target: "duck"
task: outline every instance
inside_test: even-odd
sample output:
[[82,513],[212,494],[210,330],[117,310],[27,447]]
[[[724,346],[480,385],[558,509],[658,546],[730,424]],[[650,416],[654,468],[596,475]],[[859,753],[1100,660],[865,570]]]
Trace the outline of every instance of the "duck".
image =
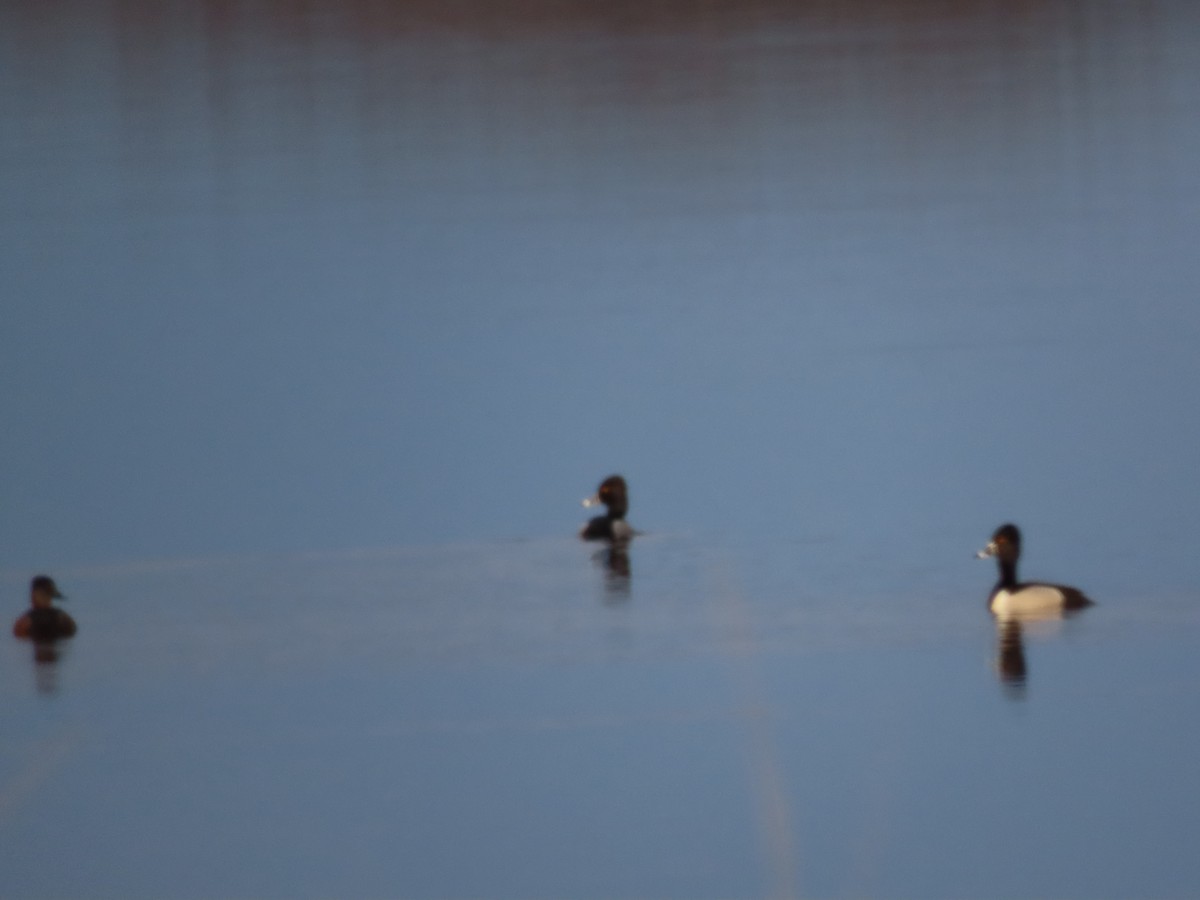
[[66,599],[50,576],[38,575],[31,580],[30,589],[30,608],[16,620],[13,626],[13,633],[16,637],[32,639],[36,641],[44,641],[73,636],[77,629],[76,623],[70,615],[53,605],[53,599]]
[[635,535],[633,528],[624,520],[628,507],[628,489],[625,479],[620,475],[611,475],[601,482],[595,495],[582,501],[584,507],[602,505],[606,506],[606,514],[591,518],[579,533],[582,540],[606,540],[616,542],[626,542]]
[[997,528],[987,545],[976,554],[979,559],[993,557],[998,561],[999,579],[988,600],[990,612],[1001,617],[1040,616],[1060,614],[1094,605],[1092,600],[1076,588],[1063,585],[1035,582],[1017,582],[1016,569],[1021,550],[1021,533],[1015,524],[1007,523]]

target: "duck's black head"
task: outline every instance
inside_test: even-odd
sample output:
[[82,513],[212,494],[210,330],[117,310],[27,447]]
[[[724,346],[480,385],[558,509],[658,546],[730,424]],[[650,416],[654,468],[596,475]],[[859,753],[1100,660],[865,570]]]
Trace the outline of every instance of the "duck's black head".
[[628,492],[626,483],[623,477],[619,475],[612,475],[602,481],[596,494],[584,502],[585,506],[602,504],[606,507],[608,516],[612,519],[623,519],[628,510]]
[[38,575],[33,578],[30,585],[30,589],[31,595],[37,594],[41,594],[45,595],[49,598],[60,599],[65,599],[64,595],[61,594],[53,579],[45,575]]
[[1014,524],[1006,523],[998,528],[994,533],[990,542],[977,554],[979,558],[994,557],[1001,563],[1014,564],[1020,556],[1021,536],[1019,529]]

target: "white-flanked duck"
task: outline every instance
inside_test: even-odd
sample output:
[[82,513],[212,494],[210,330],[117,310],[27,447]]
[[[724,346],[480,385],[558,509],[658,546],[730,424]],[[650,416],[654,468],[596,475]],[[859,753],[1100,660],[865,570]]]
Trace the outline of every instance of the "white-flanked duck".
[[989,609],[996,615],[1002,617],[1052,617],[1056,614],[1092,606],[1093,602],[1078,589],[1063,585],[1035,582],[1017,582],[1016,569],[1021,549],[1021,533],[1015,525],[1009,523],[998,527],[987,546],[977,553],[977,558],[995,557],[998,565],[999,579],[989,598]]

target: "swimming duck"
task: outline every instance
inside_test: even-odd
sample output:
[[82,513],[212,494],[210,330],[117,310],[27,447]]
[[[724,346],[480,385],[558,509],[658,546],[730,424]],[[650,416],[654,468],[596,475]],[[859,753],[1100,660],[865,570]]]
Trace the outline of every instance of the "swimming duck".
[[621,475],[612,475],[602,481],[595,495],[582,501],[584,506],[605,505],[606,514],[592,518],[581,530],[580,537],[585,540],[627,541],[636,533],[625,520],[628,507],[628,492],[626,482]]
[[75,622],[69,614],[53,605],[53,599],[65,599],[52,579],[45,575],[38,575],[32,579],[30,587],[31,607],[14,622],[13,632],[16,637],[30,638],[36,641],[51,640],[62,637],[69,637],[75,634],[77,627]]
[[1081,609],[1094,603],[1075,587],[1034,582],[1018,583],[1016,577],[1016,566],[1020,555],[1021,535],[1015,524],[1007,523],[998,528],[985,548],[978,552],[977,558],[996,557],[1000,578],[989,598],[989,609],[998,616],[1014,616],[1043,614]]

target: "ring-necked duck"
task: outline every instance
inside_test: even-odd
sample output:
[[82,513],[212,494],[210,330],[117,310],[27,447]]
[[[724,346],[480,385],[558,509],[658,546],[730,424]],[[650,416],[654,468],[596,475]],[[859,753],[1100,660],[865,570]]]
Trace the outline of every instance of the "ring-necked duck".
[[596,495],[582,501],[585,507],[603,504],[607,509],[606,514],[592,518],[581,530],[580,537],[585,540],[601,540],[626,541],[635,535],[634,529],[624,520],[628,507],[628,494],[626,482],[620,475],[611,475],[600,484]]
[[977,558],[996,557],[999,570],[999,580],[989,598],[989,610],[1000,616],[1047,613],[1080,609],[1092,605],[1092,601],[1076,588],[1060,585],[1033,582],[1017,583],[1016,566],[1020,555],[1021,535],[1017,527],[1010,523],[997,529],[988,545],[977,554]]
[[14,636],[40,641],[73,636],[76,631],[76,624],[72,617],[64,611],[53,606],[53,599],[66,599],[49,576],[39,575],[32,579],[30,588],[31,608],[17,619],[13,627]]

